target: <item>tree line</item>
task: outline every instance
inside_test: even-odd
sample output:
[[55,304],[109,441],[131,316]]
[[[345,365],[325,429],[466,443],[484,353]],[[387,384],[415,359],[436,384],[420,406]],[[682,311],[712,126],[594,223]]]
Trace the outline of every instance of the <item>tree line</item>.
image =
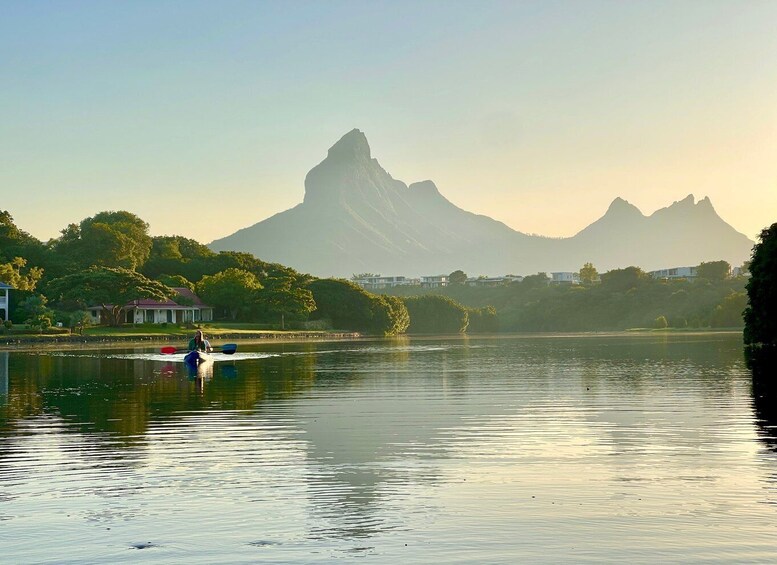
[[233,252],[215,252],[197,241],[179,236],[149,236],[149,225],[133,213],[106,211],[65,227],[58,238],[43,243],[17,227],[8,212],[0,211],[0,280],[13,286],[11,317],[44,331],[54,321],[60,321],[73,327],[87,323],[90,318],[85,308],[99,306],[110,325],[122,325],[123,306],[138,299],[173,300],[185,305],[187,299],[176,292],[174,288],[189,288],[214,309],[217,319],[246,322],[271,323],[284,328],[288,322],[318,321],[322,326],[381,335],[434,332],[495,331],[497,313],[491,308],[466,308],[450,300],[437,297],[404,300],[371,294],[347,281],[316,278],[282,265],[263,261],[249,253]]

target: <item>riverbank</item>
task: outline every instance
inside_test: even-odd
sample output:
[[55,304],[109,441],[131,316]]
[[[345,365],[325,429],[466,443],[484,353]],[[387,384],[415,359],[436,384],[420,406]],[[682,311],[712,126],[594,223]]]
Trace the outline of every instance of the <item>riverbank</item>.
[[[28,334],[15,334],[0,336],[0,350],[22,348],[31,346],[116,344],[182,342],[188,341],[192,332],[147,333],[129,330],[118,330],[114,333],[103,332],[91,334],[46,334],[42,335]],[[318,341],[360,338],[361,334],[357,332],[321,331],[263,331],[216,329],[205,331],[210,340],[215,342],[232,341],[255,341],[264,340],[287,341],[304,341],[313,340]]]

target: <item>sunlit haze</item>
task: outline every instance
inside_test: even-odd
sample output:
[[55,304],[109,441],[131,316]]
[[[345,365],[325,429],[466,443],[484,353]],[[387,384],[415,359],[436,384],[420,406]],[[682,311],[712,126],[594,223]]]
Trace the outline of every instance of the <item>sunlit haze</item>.
[[621,196],[648,214],[688,195],[709,196],[721,217],[750,238],[777,219],[777,1],[699,2],[124,2],[5,2],[0,5],[0,209],[8,209],[19,227],[45,241],[66,226],[102,210],[130,210],[151,224],[151,234],[179,234],[208,243],[302,202],[305,175],[343,134],[357,127],[366,134],[374,156],[394,177],[409,183],[430,178],[456,206],[498,219],[517,230],[551,236],[570,236],[603,215],[613,198]]

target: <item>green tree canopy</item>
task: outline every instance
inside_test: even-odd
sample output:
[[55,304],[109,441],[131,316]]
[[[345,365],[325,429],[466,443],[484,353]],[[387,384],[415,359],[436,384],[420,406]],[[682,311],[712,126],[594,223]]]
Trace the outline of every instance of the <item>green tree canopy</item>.
[[46,297],[42,295],[33,295],[23,300],[19,305],[19,310],[24,318],[27,325],[32,328],[42,332],[51,327],[54,313],[47,305],[48,301]]
[[710,319],[710,327],[742,327],[744,323],[743,315],[744,311],[747,306],[747,295],[743,292],[731,292],[715,309]]
[[245,270],[234,268],[229,268],[212,276],[206,275],[197,283],[196,288],[197,293],[202,300],[208,304],[227,312],[230,318],[235,321],[242,312],[249,310],[257,299],[257,292],[263,288],[254,274]]
[[448,280],[452,284],[462,284],[466,283],[467,277],[466,273],[461,270],[456,270],[449,274]]
[[202,244],[192,239],[179,236],[158,236],[153,238],[149,257],[141,269],[142,273],[151,278],[158,278],[163,274],[184,276],[188,281],[196,282],[206,274],[212,275],[221,270],[217,268],[213,261],[217,254]]
[[607,290],[618,292],[624,292],[650,281],[650,277],[639,267],[631,266],[626,268],[611,270],[601,275],[602,287]]
[[45,252],[45,248],[41,242],[26,232],[18,228],[9,212],[0,210],[0,263],[11,260],[15,257],[24,257],[25,259],[32,260],[34,265],[39,265]]
[[468,318],[469,322],[467,329],[467,333],[493,333],[499,330],[498,318],[496,309],[492,306],[468,309]]
[[404,301],[410,317],[410,324],[408,328],[408,333],[425,334],[448,334],[465,332],[469,321],[467,309],[450,298],[440,295],[424,295],[405,298]]
[[121,315],[123,307],[135,300],[146,299],[164,300],[175,296],[175,291],[160,282],[151,280],[137,272],[127,269],[95,266],[84,271],[53,280],[48,286],[48,293],[52,300],[74,302],[84,307],[99,305],[108,318],[110,325],[115,326],[121,325]]
[[71,224],[63,230],[61,237],[51,242],[52,249],[63,263],[59,268],[66,272],[91,266],[119,267],[135,270],[142,266],[148,258],[151,250],[152,241],[148,233],[148,224],[132,213],[124,211],[105,211],[85,219],[79,225]]
[[156,279],[163,284],[172,288],[187,288],[190,290],[194,291],[195,285],[186,278],[180,275],[164,275],[164,274],[157,277]]
[[745,324],[744,338],[746,344],[766,344],[777,345],[777,223],[773,223],[770,227],[763,230],[759,237],[759,242],[754,246],[750,267],[751,277],[747,284],[748,304],[744,314]]
[[258,293],[258,301],[265,306],[268,311],[281,317],[281,329],[285,329],[285,317],[306,315],[315,309],[316,305],[313,295],[309,289],[296,286],[294,278],[289,276],[283,277],[273,277],[265,279],[264,288]]
[[721,260],[720,261],[704,262],[697,266],[697,277],[700,279],[704,279],[714,281],[719,281],[727,279],[730,275],[731,271],[731,267],[728,262]]
[[581,284],[587,285],[591,285],[599,280],[599,275],[597,270],[592,263],[588,262],[587,261],[579,271],[579,276]]
[[43,273],[43,269],[36,267],[28,268],[26,274],[22,272],[28,262],[22,257],[16,257],[8,263],[0,263],[0,281],[5,283],[16,289],[30,291],[34,290]]
[[334,279],[318,279],[308,283],[308,289],[312,292],[316,307],[310,316],[316,319],[329,319],[336,328],[382,335],[392,335],[403,332],[406,327],[406,309],[400,307],[394,299],[372,294],[349,281]]

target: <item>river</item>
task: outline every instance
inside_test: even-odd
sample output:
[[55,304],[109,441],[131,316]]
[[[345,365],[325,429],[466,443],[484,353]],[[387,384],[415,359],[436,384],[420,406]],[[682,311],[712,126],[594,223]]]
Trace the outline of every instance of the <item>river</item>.
[[345,558],[382,563],[692,563],[777,562],[777,452],[772,405],[753,397],[751,375],[744,362],[740,334],[642,334],[411,338],[332,342],[239,344],[238,351],[192,373],[177,356],[161,355],[158,347],[0,352],[0,562],[5,563],[272,563],[336,562]]

